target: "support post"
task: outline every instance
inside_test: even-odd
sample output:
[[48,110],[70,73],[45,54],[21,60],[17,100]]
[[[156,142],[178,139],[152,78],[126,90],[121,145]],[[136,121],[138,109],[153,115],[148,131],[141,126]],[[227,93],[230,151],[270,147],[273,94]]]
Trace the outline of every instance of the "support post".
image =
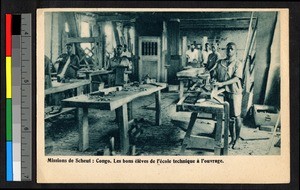
[[127,155],[129,150],[129,144],[128,127],[128,115],[127,104],[124,104],[124,105],[118,108],[117,108],[116,112],[118,117],[118,123],[120,135],[121,155]]
[[88,108],[78,108],[77,111],[78,122],[79,138],[79,151],[85,151],[89,146],[89,134],[88,117]]
[[184,154],[185,150],[188,145],[188,141],[189,142],[193,127],[197,118],[198,113],[196,112],[192,112],[190,119],[190,120],[185,136],[183,140],[183,143],[181,149],[180,154]]
[[222,139],[222,129],[223,113],[221,112],[216,115],[216,117],[217,121],[215,130],[215,132],[216,130],[215,137],[214,154],[217,155],[221,155]]
[[161,125],[161,92],[160,90],[156,92],[155,95],[156,107],[155,105],[156,109],[156,125],[159,125],[157,126]]

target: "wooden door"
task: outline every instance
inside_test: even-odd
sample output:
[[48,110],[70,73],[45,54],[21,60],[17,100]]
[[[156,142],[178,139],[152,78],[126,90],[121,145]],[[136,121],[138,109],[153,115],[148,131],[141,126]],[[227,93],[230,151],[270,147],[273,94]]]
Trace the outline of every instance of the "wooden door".
[[161,75],[162,77],[161,68],[161,38],[159,37],[141,36],[143,37],[139,37],[139,55],[140,57],[138,73],[139,73],[139,80],[142,81],[147,74],[153,79],[156,79],[157,82],[161,81]]

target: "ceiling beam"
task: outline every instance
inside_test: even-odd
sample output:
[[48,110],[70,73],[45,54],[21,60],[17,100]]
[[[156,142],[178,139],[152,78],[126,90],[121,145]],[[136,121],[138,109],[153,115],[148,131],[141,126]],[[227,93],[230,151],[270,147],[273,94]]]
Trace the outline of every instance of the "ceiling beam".
[[[183,19],[179,19],[182,21],[228,21],[237,20],[235,21],[240,20],[249,20],[250,22],[251,17],[230,17],[226,18],[199,18]],[[257,18],[258,17],[253,17],[253,20],[256,20]]]

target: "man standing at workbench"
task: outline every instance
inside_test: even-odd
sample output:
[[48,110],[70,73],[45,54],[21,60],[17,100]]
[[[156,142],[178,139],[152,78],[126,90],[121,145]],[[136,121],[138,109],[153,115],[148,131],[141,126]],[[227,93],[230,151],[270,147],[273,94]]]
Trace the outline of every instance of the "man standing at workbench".
[[242,91],[243,67],[241,63],[237,58],[237,47],[235,43],[231,42],[226,45],[226,58],[218,61],[217,64],[212,81],[213,85],[214,85],[220,88],[225,88],[225,93],[224,91],[225,98],[224,100],[228,102],[230,106],[230,117],[235,119],[235,132],[234,130],[234,126],[230,124],[229,127],[231,138],[231,142],[228,144],[232,145],[232,148],[235,148],[240,136],[241,126],[241,119],[240,114],[241,116],[242,95]]
[[212,53],[209,54],[206,67],[206,70],[210,72],[210,76],[212,77],[214,71],[213,71],[216,66],[217,61],[221,58],[221,56],[219,52],[218,51],[218,44],[214,43],[213,43],[211,47],[212,47]]

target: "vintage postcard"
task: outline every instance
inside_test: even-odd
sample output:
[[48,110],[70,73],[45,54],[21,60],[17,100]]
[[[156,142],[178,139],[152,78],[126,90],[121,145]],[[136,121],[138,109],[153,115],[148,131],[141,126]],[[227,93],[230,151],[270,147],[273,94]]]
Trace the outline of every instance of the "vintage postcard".
[[257,184],[290,183],[290,133],[289,88],[289,9],[135,9],[100,8],[82,9],[37,9],[37,12],[37,155],[37,183],[190,183],[194,184],[227,183]]

